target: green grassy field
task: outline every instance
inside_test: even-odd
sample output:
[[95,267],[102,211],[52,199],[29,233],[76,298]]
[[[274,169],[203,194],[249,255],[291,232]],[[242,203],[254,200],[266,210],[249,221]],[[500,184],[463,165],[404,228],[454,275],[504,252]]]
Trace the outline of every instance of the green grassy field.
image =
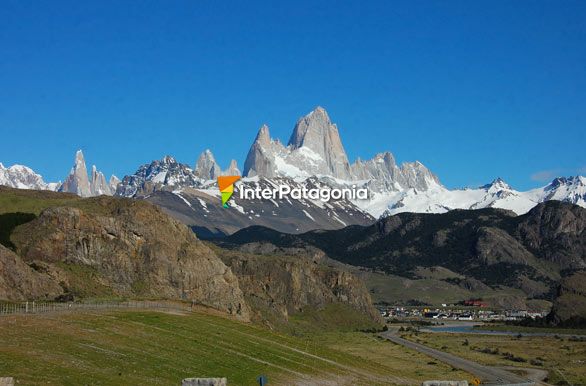
[[54,384],[77,385],[83,384],[106,385],[141,384],[178,385],[182,378],[198,376],[214,377],[221,376],[227,377],[230,385],[254,385],[256,377],[261,374],[267,375],[271,385],[312,384],[310,383],[351,385],[418,384],[423,380],[446,376],[452,379],[472,379],[469,375],[434,362],[420,354],[381,340],[373,334],[354,332],[314,333],[301,338],[273,332],[267,329],[200,312],[183,314],[129,310],[94,313],[67,313],[47,315],[0,317],[0,376],[14,376],[20,385],[37,384]]
[[12,213],[16,212],[31,213],[37,215],[45,208],[59,206],[68,206],[82,201],[81,199],[72,194],[59,193],[27,190],[15,190],[7,188],[0,188],[0,213]]
[[548,371],[547,383],[554,385],[586,385],[586,343],[572,338],[554,337],[525,336],[520,338],[514,336],[470,334],[427,333],[404,334],[405,338],[487,365],[493,366],[536,369]]

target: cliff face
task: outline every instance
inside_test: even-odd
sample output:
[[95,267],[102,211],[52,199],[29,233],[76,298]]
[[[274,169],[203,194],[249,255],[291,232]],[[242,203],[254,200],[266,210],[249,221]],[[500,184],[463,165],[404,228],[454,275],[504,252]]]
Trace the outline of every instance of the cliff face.
[[586,271],[580,271],[562,280],[558,289],[557,297],[554,302],[551,313],[546,318],[555,325],[572,327],[579,326],[586,326]]
[[32,206],[40,209],[26,216],[7,216],[0,225],[7,227],[0,241],[7,247],[0,246],[0,300],[52,300],[58,297],[86,298],[115,297],[169,299],[183,299],[224,311],[242,319],[285,323],[292,314],[307,309],[319,310],[331,304],[342,304],[375,321],[379,320],[378,314],[371,304],[370,296],[362,281],[350,273],[325,262],[323,252],[316,248],[290,249],[286,251],[275,251],[273,245],[251,246],[249,250],[227,250],[201,242],[190,229],[148,202],[103,196],[83,199],[72,195],[10,190],[0,194],[12,194],[11,207],[0,207],[0,213],[6,210],[20,212]]
[[0,299],[7,299],[15,301],[22,301],[30,299],[49,300],[53,299],[62,293],[62,288],[53,280],[48,275],[37,272],[27,265],[20,257],[10,250],[0,244]]
[[579,206],[556,201],[549,201],[534,208],[524,217],[517,227],[517,236],[528,248],[544,259],[558,264],[567,269],[586,269],[586,210]]
[[76,275],[68,275],[72,266],[86,273],[89,288],[97,287],[110,289],[115,296],[137,296],[191,300],[248,319],[249,312],[235,275],[209,248],[196,238],[191,230],[149,203],[101,197],[85,200],[81,208],[69,207],[48,208],[38,218],[17,228],[10,237],[17,248],[17,252],[26,263],[40,267],[67,291],[75,286]]
[[294,256],[272,253],[272,250],[263,250],[261,246],[254,254],[235,250],[218,249],[217,253],[239,278],[240,285],[250,306],[254,311],[253,318],[257,320],[276,320],[286,321],[290,315],[301,311],[307,307],[321,309],[329,304],[340,303],[350,306],[375,321],[380,321],[380,316],[372,304],[370,296],[363,282],[351,273],[319,262],[319,257],[315,259],[310,258],[304,253]]

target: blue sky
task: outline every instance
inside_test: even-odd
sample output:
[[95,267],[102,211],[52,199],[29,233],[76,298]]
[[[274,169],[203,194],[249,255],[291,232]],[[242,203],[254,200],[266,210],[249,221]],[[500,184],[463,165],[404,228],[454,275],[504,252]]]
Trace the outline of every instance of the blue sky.
[[134,172],[139,165],[169,154],[192,165],[201,151],[210,147],[224,168],[233,157],[241,165],[261,123],[269,124],[272,136],[286,142],[297,119],[318,105],[324,106],[338,125],[350,159],[372,157],[376,152],[390,150],[400,162],[419,160],[437,174],[447,187],[480,185],[500,176],[519,190],[539,186],[556,175],[586,174],[586,1],[383,1],[379,2],[315,1],[276,2],[206,1],[47,1],[5,1],[0,6],[0,163],[29,165],[50,181],[63,179],[72,165],[75,149],[83,148],[87,162],[110,174],[124,175]]

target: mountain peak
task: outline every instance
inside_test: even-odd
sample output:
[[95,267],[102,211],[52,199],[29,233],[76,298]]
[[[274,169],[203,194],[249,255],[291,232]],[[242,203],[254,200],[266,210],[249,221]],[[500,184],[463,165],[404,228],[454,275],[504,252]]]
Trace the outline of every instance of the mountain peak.
[[270,144],[271,139],[268,125],[264,124],[260,127],[260,128],[255,139],[255,142],[260,144],[262,145],[266,145]]
[[[313,144],[312,139],[323,139],[331,133],[339,138],[337,127],[331,123],[330,119],[325,109],[319,106],[308,114],[300,118],[297,122],[290,138],[288,144],[294,148],[305,146],[311,147],[318,144]],[[316,151],[319,149],[311,149]]]
[[491,185],[501,187],[507,189],[511,189],[510,185],[507,184],[501,177],[497,177],[496,179],[492,181]]
[[393,154],[388,151],[386,151],[381,153],[377,153],[374,158],[373,157],[374,162],[387,164],[390,166],[394,166],[395,164],[395,159],[393,155]]
[[92,196],[92,193],[88,176],[88,174],[84,157],[82,150],[77,150],[75,157],[75,161],[70,173],[59,189],[59,191],[73,193],[83,197],[88,197]]
[[162,163],[165,164],[172,164],[177,163],[176,159],[172,156],[168,155],[165,155],[161,160]]
[[558,187],[566,185],[567,186],[577,185],[586,186],[586,177],[581,176],[579,175],[575,175],[577,176],[563,177],[555,177],[549,185],[553,187]]
[[316,108],[306,115],[305,118],[313,118],[322,117],[329,122],[330,120],[329,116],[327,112],[324,108],[320,106],[316,106]]
[[79,150],[77,150],[75,157],[75,165],[77,166],[81,166],[82,164],[84,168],[85,166],[85,161],[83,153],[81,149]]
[[206,180],[209,180],[217,178],[217,176],[221,175],[221,170],[215,159],[211,150],[207,149],[201,153],[196,163],[194,172],[196,176]]
[[328,115],[324,108],[318,106],[311,112],[297,121],[288,143],[291,150],[306,148],[311,150],[326,163],[327,170],[323,170],[323,174],[328,174],[338,178],[348,179],[350,175],[348,158],[345,151],[336,125],[332,124]]
[[495,179],[490,183],[482,186],[481,188],[485,190],[498,190],[496,191],[505,190],[512,190],[512,187],[504,181],[501,177],[498,177]]
[[13,188],[22,189],[49,190],[54,189],[55,184],[48,184],[44,182],[42,176],[36,173],[27,166],[15,164],[7,168],[0,162],[0,185],[8,186]]
[[228,176],[232,176],[241,175],[241,172],[238,167],[237,162],[236,160],[232,159],[230,163],[228,168],[224,171],[223,170],[222,174]]

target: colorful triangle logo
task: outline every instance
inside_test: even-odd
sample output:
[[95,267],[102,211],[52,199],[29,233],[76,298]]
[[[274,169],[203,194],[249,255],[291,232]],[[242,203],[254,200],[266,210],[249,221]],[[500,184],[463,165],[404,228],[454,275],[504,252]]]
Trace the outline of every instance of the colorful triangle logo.
[[234,191],[234,183],[240,180],[240,176],[219,176],[217,179],[219,188],[221,195],[222,206],[225,208],[229,207],[227,203]]

